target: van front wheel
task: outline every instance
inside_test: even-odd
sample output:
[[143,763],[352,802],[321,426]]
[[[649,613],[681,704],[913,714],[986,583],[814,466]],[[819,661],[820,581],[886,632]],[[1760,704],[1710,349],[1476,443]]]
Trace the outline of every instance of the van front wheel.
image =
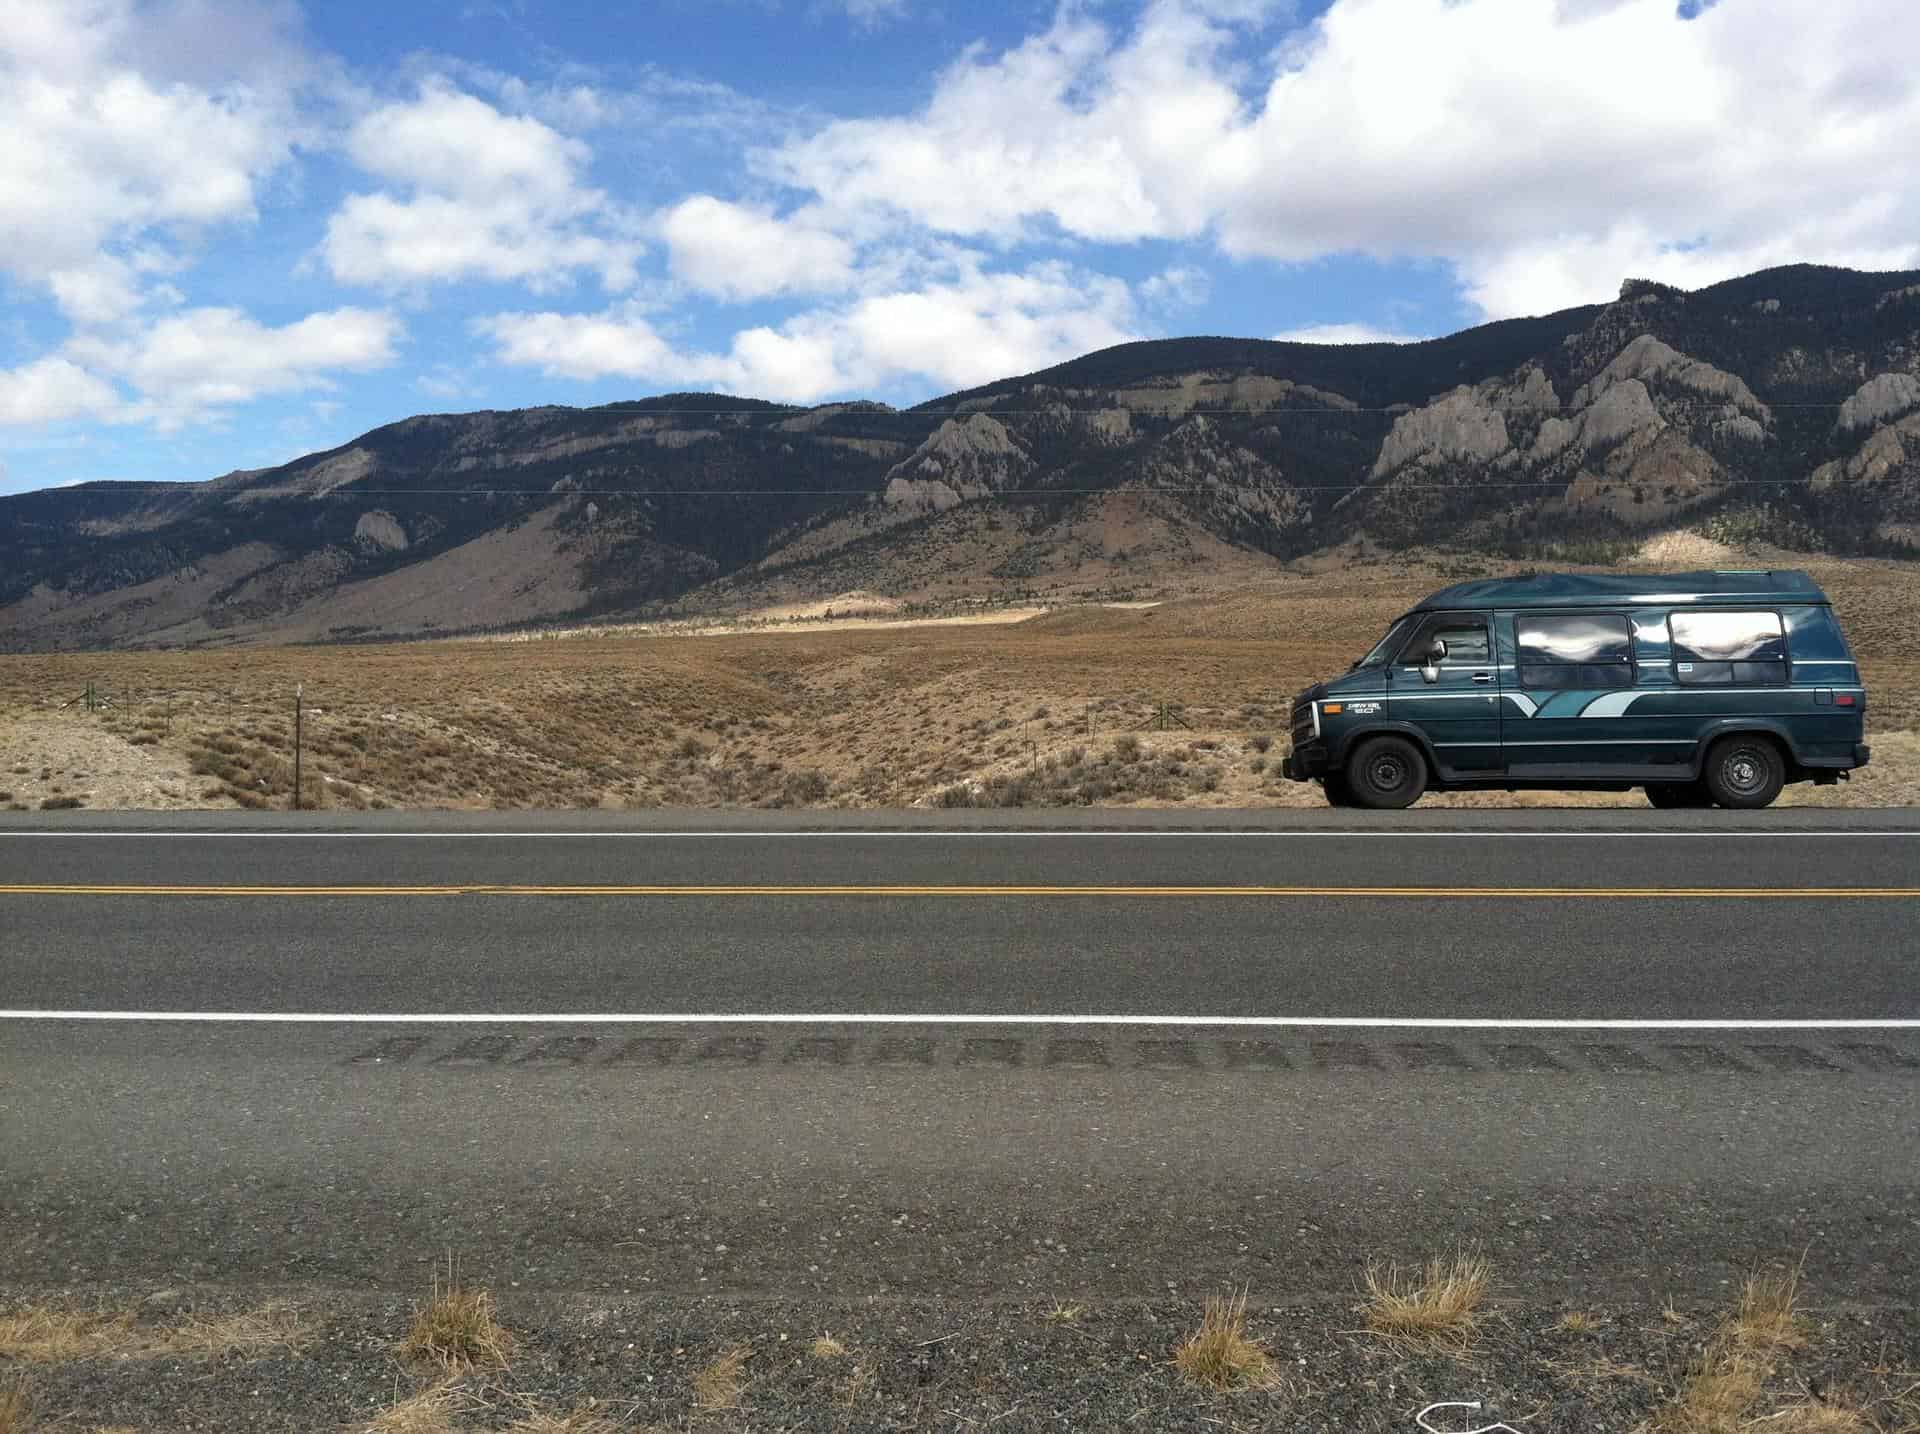
[[1347,784],[1353,800],[1359,806],[1377,809],[1400,809],[1412,805],[1424,792],[1428,780],[1424,756],[1414,744],[1400,737],[1380,736],[1363,743],[1350,759],[1347,770]]
[[1735,809],[1758,809],[1770,805],[1782,790],[1785,778],[1785,765],[1779,747],[1767,737],[1743,734],[1722,739],[1710,749],[1703,772],[1703,780],[1714,801],[1723,807]]

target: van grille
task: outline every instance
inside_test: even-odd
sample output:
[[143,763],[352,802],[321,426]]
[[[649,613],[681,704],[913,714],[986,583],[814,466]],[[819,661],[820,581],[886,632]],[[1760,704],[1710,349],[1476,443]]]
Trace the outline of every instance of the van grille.
[[1311,701],[1295,703],[1291,716],[1291,737],[1292,745],[1297,748],[1307,745],[1313,738],[1313,718]]

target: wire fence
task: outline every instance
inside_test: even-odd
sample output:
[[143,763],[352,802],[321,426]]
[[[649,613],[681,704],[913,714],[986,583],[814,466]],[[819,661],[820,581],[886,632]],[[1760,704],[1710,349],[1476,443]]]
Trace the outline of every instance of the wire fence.
[[136,685],[94,679],[33,704],[64,724],[91,723],[110,736],[169,760],[180,802],[281,810],[402,806],[573,807],[607,805],[1057,805],[1133,796],[1173,798],[1220,787],[1224,764],[1237,755],[1259,763],[1286,726],[1291,697],[1272,689],[1236,702],[1200,703],[1143,691],[1047,702],[983,693],[966,714],[901,721],[890,731],[836,713],[789,711],[690,722],[666,720],[637,699],[610,718],[605,704],[522,706],[444,699],[388,705],[297,684],[272,689]]

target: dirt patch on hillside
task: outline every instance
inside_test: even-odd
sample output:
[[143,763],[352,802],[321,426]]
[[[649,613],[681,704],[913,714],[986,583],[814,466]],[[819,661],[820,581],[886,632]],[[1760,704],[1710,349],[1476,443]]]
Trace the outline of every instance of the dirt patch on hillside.
[[842,617],[884,617],[898,612],[905,605],[899,600],[864,591],[855,590],[819,600],[774,606],[746,614],[750,618],[775,622]]
[[823,604],[810,604],[791,611],[783,609],[767,610],[780,615],[755,614],[733,619],[594,624],[538,629],[477,639],[485,642],[522,643],[561,639],[637,637],[699,638],[755,633],[810,633],[1015,624],[1043,615],[1051,610],[1036,606],[984,606],[977,610],[911,617],[850,614]]
[[1738,549],[1701,534],[1677,530],[1654,536],[1641,545],[1635,559],[1642,564],[1678,570],[1699,570],[1738,566],[1753,561]]
[[162,743],[159,730],[146,742],[147,729],[137,729],[131,739],[104,725],[101,716],[81,709],[55,715],[37,714],[0,718],[0,806],[18,810],[73,808],[160,810],[233,806],[233,802],[218,794],[204,778],[195,777],[184,754]]

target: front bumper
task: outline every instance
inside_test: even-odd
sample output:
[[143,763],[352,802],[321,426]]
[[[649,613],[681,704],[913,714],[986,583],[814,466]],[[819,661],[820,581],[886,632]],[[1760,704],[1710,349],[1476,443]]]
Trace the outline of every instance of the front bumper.
[[1287,779],[1300,782],[1310,781],[1323,777],[1328,769],[1329,761],[1327,750],[1322,743],[1314,743],[1307,746],[1294,748],[1283,760],[1281,767],[1282,776]]

